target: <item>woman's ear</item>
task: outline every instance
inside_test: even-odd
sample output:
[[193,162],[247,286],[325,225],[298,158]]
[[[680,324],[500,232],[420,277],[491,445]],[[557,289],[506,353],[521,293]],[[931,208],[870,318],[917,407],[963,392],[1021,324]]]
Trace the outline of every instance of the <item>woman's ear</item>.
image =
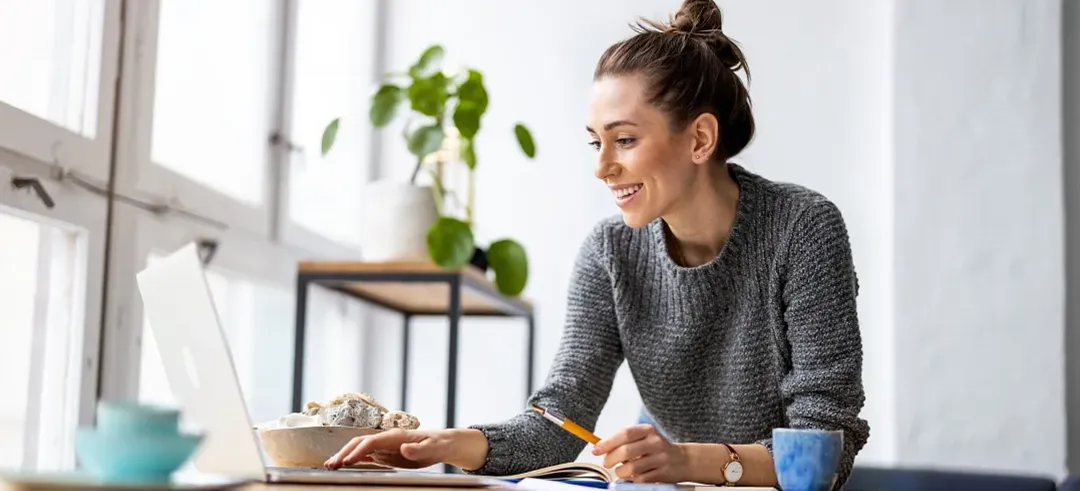
[[692,159],[695,164],[702,164],[708,162],[713,156],[718,146],[720,139],[720,129],[718,121],[713,114],[707,112],[701,114],[690,123],[689,134],[691,138],[692,148]]

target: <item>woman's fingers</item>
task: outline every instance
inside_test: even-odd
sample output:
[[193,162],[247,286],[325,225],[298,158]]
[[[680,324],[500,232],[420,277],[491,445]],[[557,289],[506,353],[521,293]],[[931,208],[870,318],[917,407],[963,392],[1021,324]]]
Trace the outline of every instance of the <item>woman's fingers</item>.
[[616,474],[619,478],[636,482],[661,482],[648,480],[658,478],[664,473],[655,471],[662,471],[666,466],[666,455],[661,453],[647,455],[641,458],[627,462],[615,468]]
[[664,452],[666,443],[658,433],[645,431],[641,438],[622,445],[615,448],[605,455],[604,460],[604,466],[610,468],[618,464],[628,462],[647,455]]
[[363,438],[358,445],[349,452],[341,461],[346,465],[351,465],[362,461],[369,455],[377,452],[386,453],[398,453],[402,438],[398,435],[387,432],[368,436]]
[[619,447],[634,441],[640,440],[651,434],[656,434],[655,429],[650,425],[637,425],[623,428],[610,435],[610,436],[601,440],[595,445],[592,453],[595,455],[602,455],[607,454]]
[[361,436],[359,437],[354,437],[334,455],[324,463],[324,467],[328,469],[335,470],[344,465],[343,461],[345,457],[352,453],[367,436]]

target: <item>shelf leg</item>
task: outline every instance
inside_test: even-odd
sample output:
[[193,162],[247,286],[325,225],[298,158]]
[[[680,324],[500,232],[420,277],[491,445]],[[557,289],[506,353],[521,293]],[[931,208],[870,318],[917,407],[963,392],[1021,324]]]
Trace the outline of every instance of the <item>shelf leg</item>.
[[[456,276],[449,281],[449,304],[448,313],[449,319],[448,368],[447,373],[446,428],[454,428],[456,423],[457,387],[459,330],[459,323],[461,315],[461,278]],[[456,470],[448,465],[443,467],[446,472],[452,472]]]
[[309,282],[302,274],[297,276],[296,290],[295,325],[294,338],[294,359],[292,391],[292,412],[300,412],[303,408],[303,387],[306,335],[306,313]]
[[403,317],[402,337],[401,394],[401,398],[400,405],[401,411],[408,412],[407,405],[408,384],[409,368],[410,327],[411,315],[405,313]]

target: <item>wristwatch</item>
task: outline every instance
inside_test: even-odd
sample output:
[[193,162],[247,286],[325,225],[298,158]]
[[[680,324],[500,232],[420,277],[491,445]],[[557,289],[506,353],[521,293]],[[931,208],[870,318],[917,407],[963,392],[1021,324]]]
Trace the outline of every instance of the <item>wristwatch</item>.
[[741,478],[743,474],[743,467],[738,454],[732,446],[726,443],[722,443],[729,451],[730,455],[730,459],[723,467],[723,473],[725,481],[724,486],[734,486]]

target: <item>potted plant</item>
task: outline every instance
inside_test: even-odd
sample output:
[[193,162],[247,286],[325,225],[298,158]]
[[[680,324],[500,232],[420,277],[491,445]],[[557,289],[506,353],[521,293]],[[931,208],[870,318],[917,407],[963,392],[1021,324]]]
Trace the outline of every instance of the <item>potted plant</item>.
[[[369,117],[375,128],[384,128],[404,113],[407,118],[402,135],[408,150],[416,159],[408,185],[411,193],[419,192],[429,196],[435,212],[429,223],[423,223],[426,231],[423,241],[429,258],[444,268],[459,268],[471,263],[483,270],[491,268],[498,291],[509,296],[518,296],[527,284],[529,267],[525,248],[514,239],[504,238],[491,242],[485,250],[476,244],[473,233],[474,191],[474,173],[477,167],[475,144],[489,101],[482,74],[471,67],[458,73],[447,73],[442,67],[444,49],[437,44],[427,48],[406,73],[389,72],[384,82],[372,96]],[[537,150],[529,128],[519,123],[512,128],[514,136],[526,158],[533,159]],[[464,202],[456,190],[446,184],[446,172],[450,166],[463,166],[468,176]],[[324,155],[332,149],[341,122],[339,118],[330,122],[323,131],[321,148]],[[432,214],[400,209],[389,212],[403,215],[400,220],[414,220],[416,216],[426,217]],[[431,184],[423,187],[417,181],[425,176]],[[395,201],[420,206],[415,199]],[[461,205],[453,210],[452,203]]]

